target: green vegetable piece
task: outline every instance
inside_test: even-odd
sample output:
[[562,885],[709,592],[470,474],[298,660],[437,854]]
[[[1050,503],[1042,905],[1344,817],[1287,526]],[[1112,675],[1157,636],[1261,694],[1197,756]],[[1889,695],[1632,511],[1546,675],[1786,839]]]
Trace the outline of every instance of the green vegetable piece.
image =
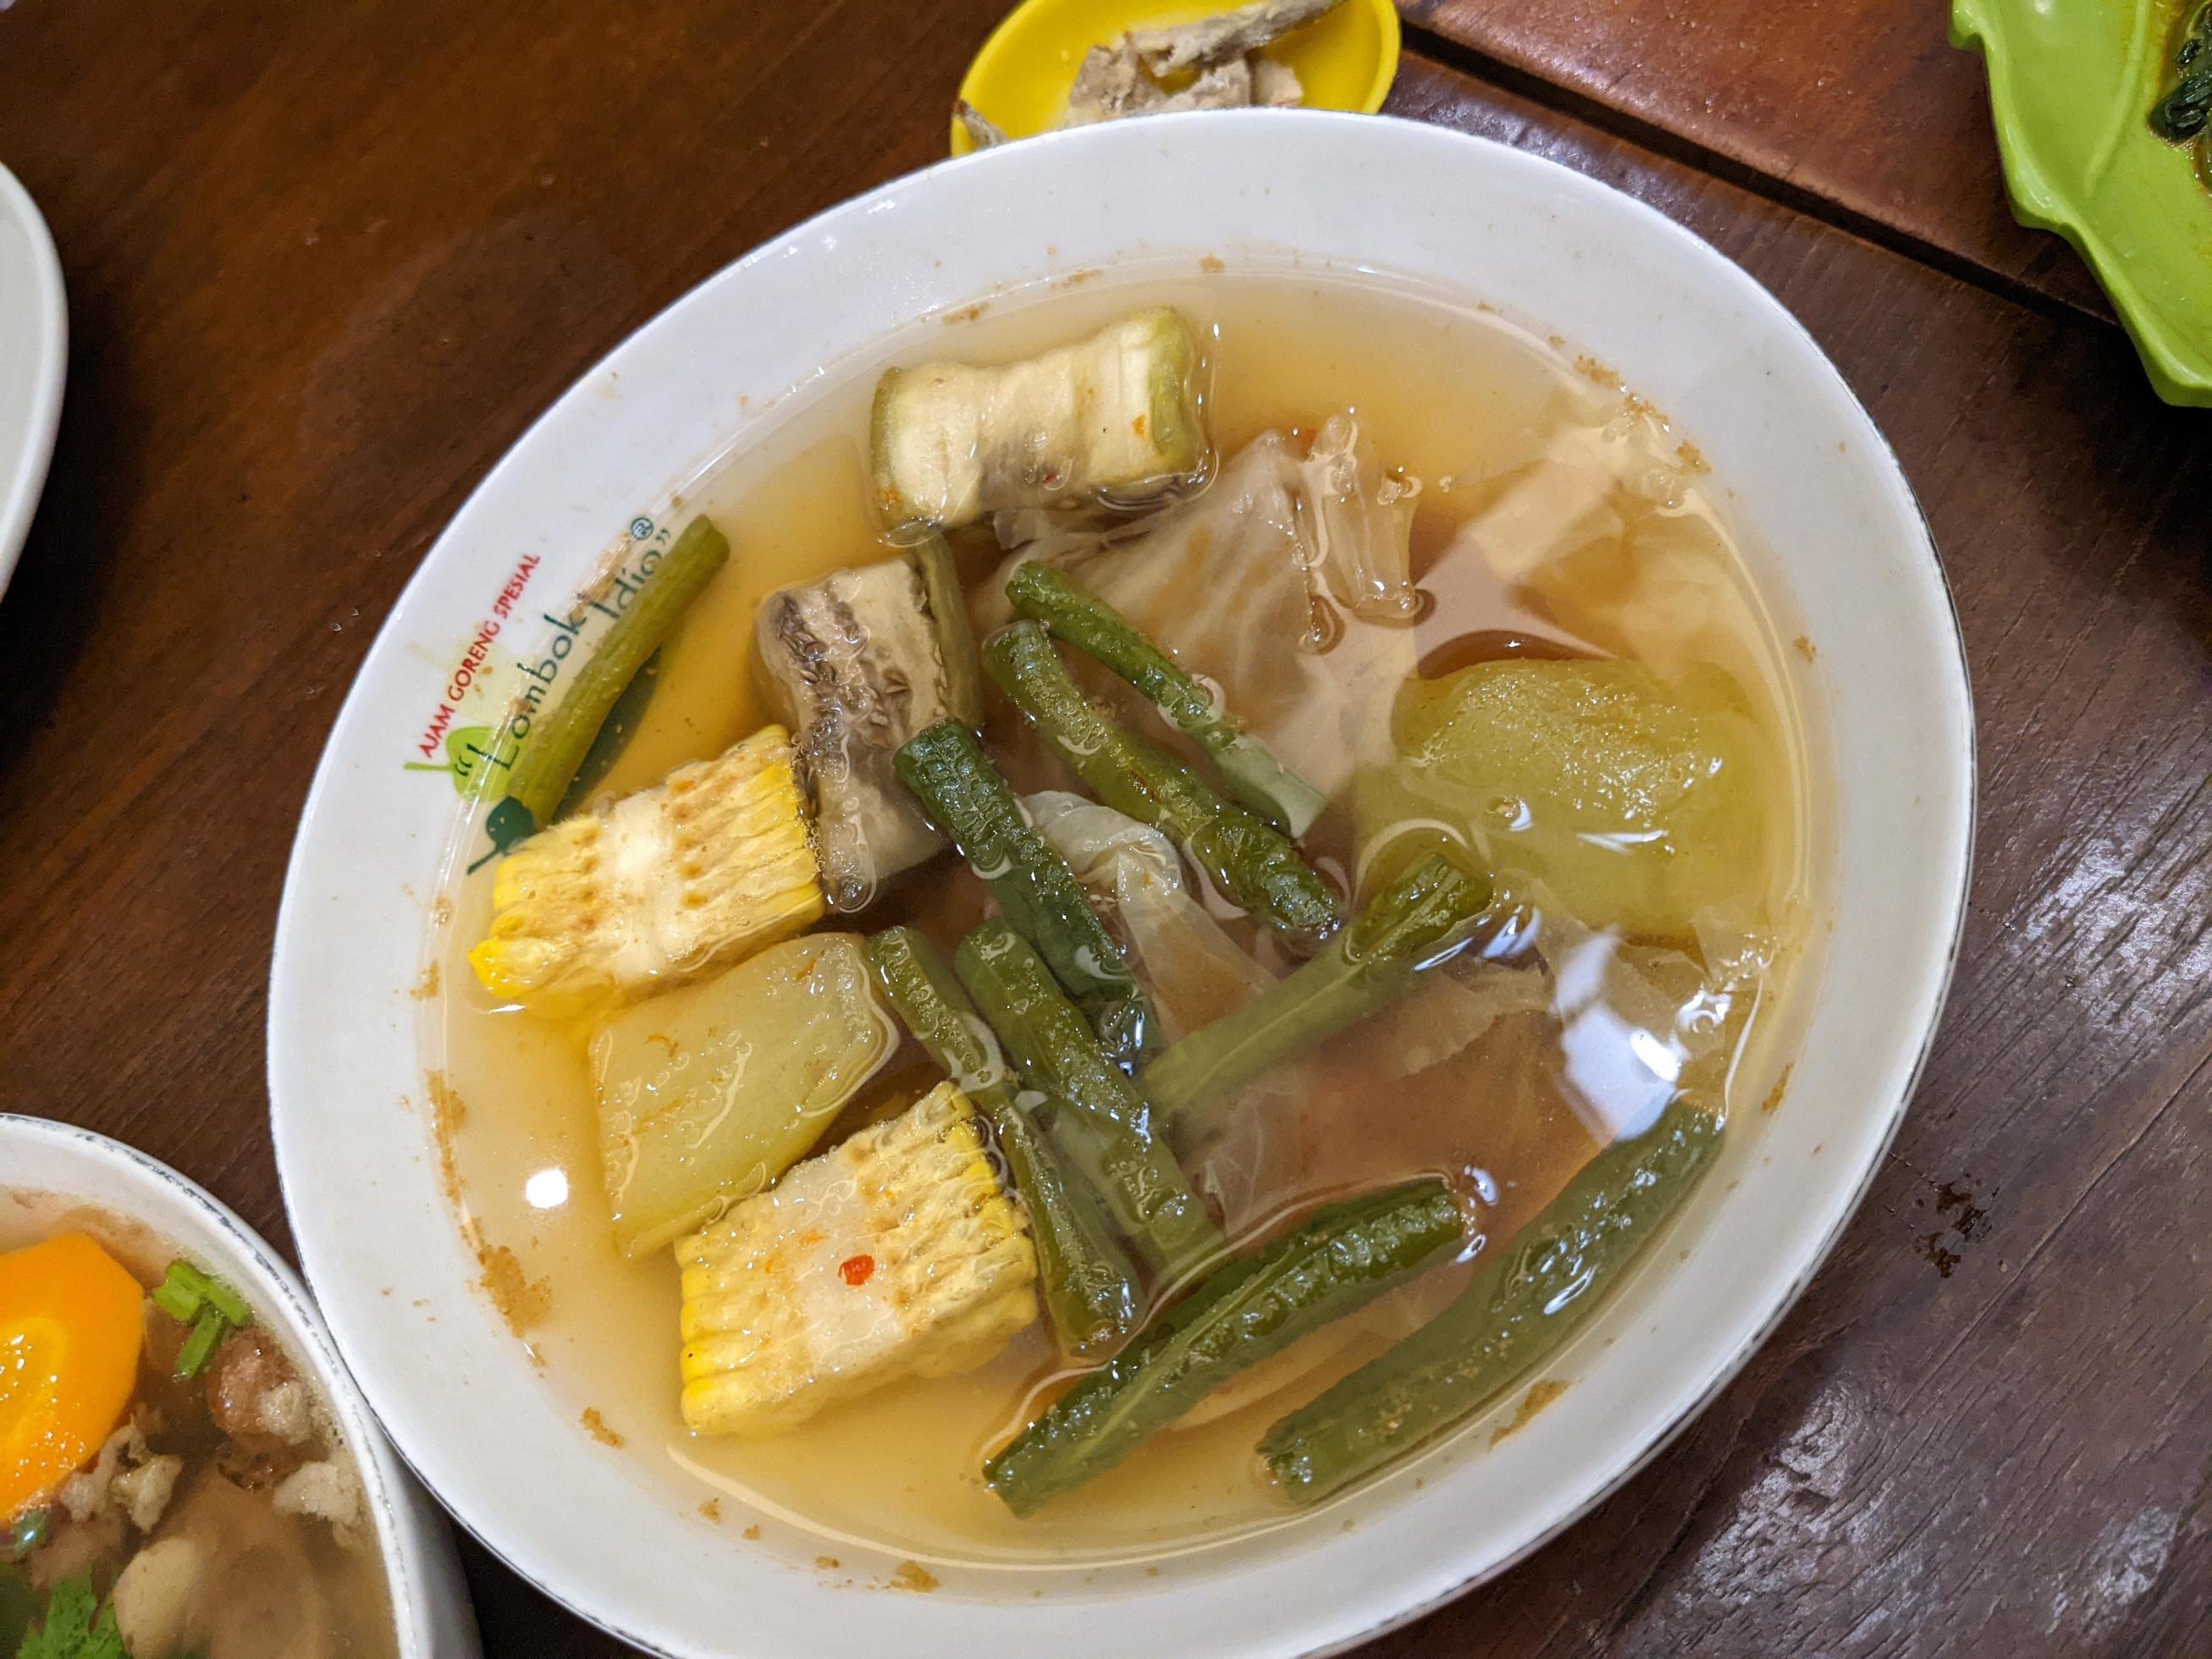
[[1115,1239],[1091,1192],[1070,1182],[1066,1170],[1030,1115],[1043,1108],[1042,1097],[1030,1091],[1018,1096],[1013,1076],[993,1034],[945,960],[927,939],[909,927],[888,928],[868,941],[867,954],[885,994],[912,1034],[990,1122],[1030,1220],[1047,1309],[1065,1352],[1080,1358],[1103,1352],[1128,1333],[1137,1317],[1139,1286],[1135,1269]]
[[1282,833],[1260,817],[1219,796],[1182,762],[1126,728],[1085,697],[1040,623],[1024,619],[1000,630],[982,647],[985,669],[1023,711],[1066,764],[1109,806],[1159,829],[1177,842],[1219,890],[1270,927],[1294,937],[1316,940],[1341,921],[1340,901]]
[[656,651],[646,659],[609,709],[554,814],[556,820],[580,810],[611,772],[640,727],[657,688],[664,651]]
[[229,1328],[222,1314],[211,1306],[203,1309],[179,1352],[175,1364],[175,1373],[179,1378],[189,1379],[198,1376]]
[[2172,61],[2179,80],[2152,110],[2151,126],[2160,137],[2184,143],[2202,134],[2212,112],[2212,4],[2201,5],[2182,28]]
[[53,1587],[39,1627],[26,1631],[16,1650],[17,1659],[130,1659],[120,1636],[112,1604],[102,1605],[96,1597],[89,1576],[63,1580]]
[[1030,1083],[1059,1104],[1049,1128],[1059,1146],[1102,1196],[1118,1226],[1151,1264],[1170,1280],[1181,1280],[1218,1255],[1224,1247],[1223,1238],[1170,1153],[1154,1132],[1151,1110],[1135,1085],[1106,1059],[1077,1009],[1060,993],[1037,953],[1005,922],[989,921],[973,931],[955,952],[958,977]]
[[2150,118],[2153,129],[2160,137],[2172,142],[2187,142],[2203,132],[2212,112],[2212,66],[2183,76],[2168,94],[2154,106]]
[[204,1291],[192,1281],[199,1277],[187,1264],[180,1261],[171,1263],[161,1283],[152,1291],[152,1298],[160,1309],[180,1323],[190,1324],[197,1318],[204,1299]]
[[250,1306],[237,1291],[222,1280],[212,1276],[206,1276],[203,1293],[208,1304],[215,1309],[232,1328],[244,1328],[252,1322],[252,1313]]
[[898,776],[921,802],[933,824],[955,844],[972,870],[989,886],[1007,919],[1042,953],[1058,981],[1079,1004],[1116,1060],[1134,1059],[1146,1046],[1152,1021],[1146,1002],[1117,942],[1090,906],[1081,884],[1061,857],[1030,829],[1018,801],[971,731],[957,720],[944,720],[921,732],[900,749],[893,760]]
[[975,638],[953,557],[942,534],[932,533],[908,551],[921,578],[945,678],[945,705],[956,718],[973,727],[981,727],[984,716],[982,680]]
[[1203,476],[1208,459],[1200,345],[1188,321],[1173,308],[1160,306],[1110,324],[1090,337],[1018,363],[988,368],[941,361],[886,371],[878,384],[871,415],[871,469],[875,495],[884,527],[902,538],[926,526],[957,527],[997,511],[1104,498],[1123,502],[1152,497]]
[[1142,1076],[1146,1095],[1164,1122],[1180,1123],[1197,1109],[1222,1102],[1255,1078],[1378,1012],[1413,989],[1423,965],[1434,961],[1463,936],[1490,902],[1492,886],[1486,876],[1469,873],[1443,854],[1429,854],[1413,865],[1365,906],[1319,955],[1222,1019],[1188,1034],[1153,1063]]
[[877,998],[874,976],[856,935],[815,933],[771,945],[714,978],[663,994],[608,1016],[590,1041],[589,1057],[596,1091],[601,1155],[616,1243],[633,1259],[659,1249],[775,1182],[815,1146],[839,1113],[887,1060],[896,1042],[896,1024]]
[[1182,1414],[1230,1378],[1453,1254],[1465,1233],[1460,1207],[1443,1182],[1430,1177],[1323,1208],[1289,1234],[1220,1268],[1103,1368],[1087,1375],[985,1465],[986,1480],[1016,1514],[1026,1516],[1116,1464],[1145,1437]]
[[617,617],[558,703],[534,725],[509,774],[505,803],[513,802],[537,829],[550,823],[611,710],[645,662],[667,641],[690,605],[727,561],[730,544],[719,529],[705,517],[695,518],[665,553],[628,609]]
[[252,1322],[251,1306],[227,1283],[201,1271],[182,1258],[171,1261],[161,1283],[151,1294],[157,1306],[183,1324],[193,1324],[205,1310],[212,1310],[226,1325],[240,1329]]
[[177,1258],[170,1263],[165,1273],[165,1282],[173,1282],[196,1297],[204,1297],[212,1280],[210,1277],[185,1258]]
[[1169,723],[1207,751],[1237,801],[1296,838],[1303,836],[1327,805],[1327,796],[1284,766],[1267,744],[1247,732],[1218,693],[1200,684],[1110,605],[1055,568],[1034,560],[1018,566],[1006,584],[1006,593],[1014,610],[1095,659],[1146,696]]
[[2025,224],[2063,235],[2092,267],[2130,333],[2154,391],[2168,403],[2212,407],[2212,281],[2208,281],[2207,187],[2212,171],[2201,134],[2185,149],[2163,140],[2141,116],[2165,86],[2166,27],[2181,7],[2047,3],[2047,0],[1949,0],[1951,44],[1979,50],[1986,60],[1990,97],[2013,214]]
[[[1670,679],[1635,661],[1512,659],[1481,663],[1433,681],[1414,680],[1401,693],[1393,723],[1401,763],[1384,777],[1404,799],[1389,802],[1387,817],[1428,817],[1449,825],[1498,869],[1541,879],[1569,911],[1591,928],[1617,927],[1644,938],[1691,940],[1699,912],[1765,902],[1769,855],[1765,744],[1736,683],[1718,669],[1699,668]],[[1363,857],[1369,836],[1388,821],[1362,822]]]
[[1431,1323],[1272,1426],[1258,1447],[1275,1480],[1294,1503],[1310,1505],[1333,1494],[1465,1418],[1560,1347],[1676,1209],[1718,1147],[1720,1121],[1692,1102],[1679,1099],[1644,1135],[1617,1142],[1595,1157],[1530,1224],[1479,1272],[1455,1301]]

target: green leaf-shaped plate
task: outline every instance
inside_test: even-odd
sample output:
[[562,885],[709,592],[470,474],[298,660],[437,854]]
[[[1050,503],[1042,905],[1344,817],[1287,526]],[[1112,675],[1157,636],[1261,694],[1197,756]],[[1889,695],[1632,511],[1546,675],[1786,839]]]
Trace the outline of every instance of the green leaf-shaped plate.
[[2166,83],[2184,0],[2136,0],[2134,4],[2049,3],[2049,0],[1953,0],[1952,44],[1980,49],[1986,61],[1995,122],[2014,213],[2023,222],[2063,235],[2091,265],[2118,312],[2160,395],[2170,403],[2212,406],[2212,190],[2197,176],[2193,151],[2161,142],[2148,131],[2147,114]]

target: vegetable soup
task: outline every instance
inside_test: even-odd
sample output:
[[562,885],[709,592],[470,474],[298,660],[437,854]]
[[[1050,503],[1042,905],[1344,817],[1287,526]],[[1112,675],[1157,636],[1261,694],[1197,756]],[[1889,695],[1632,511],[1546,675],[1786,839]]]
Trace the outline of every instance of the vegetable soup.
[[590,1431],[665,1479],[672,1498],[740,1524],[748,1510],[921,1560],[1012,1564],[1156,1556],[1289,1520],[1431,1447],[1492,1406],[1533,1410],[1576,1374],[1565,1346],[1781,1076],[1816,896],[1817,799],[1784,644],[1696,447],[1602,367],[1495,314],[1364,279],[1138,271],[1006,299],[956,326],[927,323],[834,372],[681,496],[643,579],[606,588],[593,659],[549,708],[530,698],[485,750],[434,937],[425,1038],[441,1151],[501,1310]]
[[327,1402],[240,1293],[135,1224],[43,1194],[0,1189],[0,1653],[26,1659],[386,1659],[397,1651],[386,1571],[360,1475]]

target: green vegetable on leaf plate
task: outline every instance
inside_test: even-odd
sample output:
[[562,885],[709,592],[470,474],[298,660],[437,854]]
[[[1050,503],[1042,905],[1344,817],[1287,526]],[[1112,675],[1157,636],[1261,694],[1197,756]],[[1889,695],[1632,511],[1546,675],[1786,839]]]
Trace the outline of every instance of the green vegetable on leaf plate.
[[2169,403],[2212,407],[2212,187],[2201,139],[2172,143],[2190,123],[2202,48],[2182,67],[2177,60],[2204,25],[2203,11],[2186,15],[2172,5],[2047,4],[2045,0],[1952,0],[1949,30],[1954,46],[1979,49],[1988,65],[1993,115],[2014,215],[2024,223],[2062,234],[2090,264],[2118,310],[2158,394]]

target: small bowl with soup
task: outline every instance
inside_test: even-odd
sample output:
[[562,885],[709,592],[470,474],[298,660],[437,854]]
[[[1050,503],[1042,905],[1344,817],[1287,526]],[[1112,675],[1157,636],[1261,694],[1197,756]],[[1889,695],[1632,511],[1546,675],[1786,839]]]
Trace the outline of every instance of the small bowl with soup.
[[193,1183],[135,1151],[89,1132],[28,1117],[0,1115],[0,1652],[120,1654],[133,1659],[441,1659],[477,1651],[475,1631],[446,1525],[384,1442],[293,1275],[232,1212]]
[[527,1577],[631,1642],[657,1652],[1323,1652],[1381,1630],[1522,1556],[1627,1476],[1739,1367],[1825,1255],[1896,1126],[1941,1006],[1965,894],[1973,775],[1967,690],[1942,572],[1894,459],[1817,347],[1741,270],[1644,207],[1538,159],[1429,127],[1311,112],[1231,112],[1113,124],[1012,144],[884,186],[743,259],[644,328],[544,416],[454,520],[384,630],[334,732],[295,851],[271,984],[271,1095],[278,1158],[303,1258],[369,1397],[442,1498]]

